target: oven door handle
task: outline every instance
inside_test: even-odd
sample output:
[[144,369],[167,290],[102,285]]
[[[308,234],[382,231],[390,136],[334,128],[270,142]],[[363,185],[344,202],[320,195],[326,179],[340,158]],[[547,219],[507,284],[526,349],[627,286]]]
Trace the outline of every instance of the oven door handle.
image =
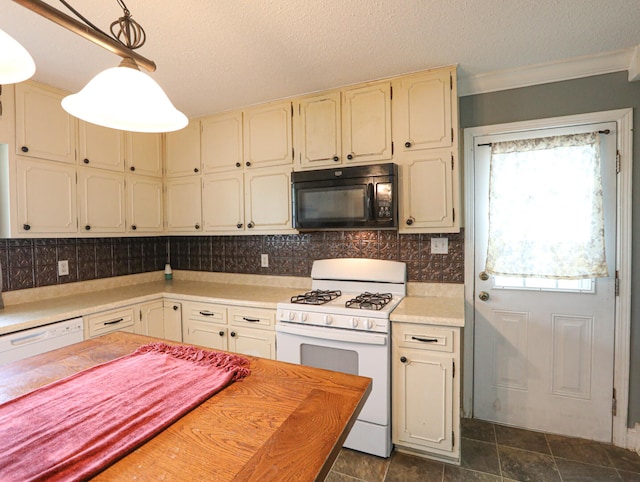
[[331,328],[317,328],[313,326],[300,326],[285,322],[276,324],[276,332],[287,334],[297,335],[303,337],[336,341],[340,342],[383,346],[387,344],[388,335],[384,334],[362,332],[358,332],[347,330]]

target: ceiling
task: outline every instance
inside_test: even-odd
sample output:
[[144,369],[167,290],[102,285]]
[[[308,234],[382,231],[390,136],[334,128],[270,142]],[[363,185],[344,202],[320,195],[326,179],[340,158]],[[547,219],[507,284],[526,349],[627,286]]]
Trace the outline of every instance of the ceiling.
[[[640,5],[636,0],[249,0],[124,0],[133,17],[147,32],[147,43],[137,52],[157,63],[157,70],[152,75],[165,90],[175,105],[190,118],[273,100],[450,64],[459,64],[458,75],[463,80],[493,72],[631,49],[640,43]],[[79,91],[97,72],[120,63],[118,57],[9,0],[1,0],[0,27],[24,45],[34,58],[38,69],[33,79],[70,91]],[[123,14],[116,0],[67,0],[102,30],[108,31],[110,23]],[[69,13],[58,0],[45,0],[60,10]]]

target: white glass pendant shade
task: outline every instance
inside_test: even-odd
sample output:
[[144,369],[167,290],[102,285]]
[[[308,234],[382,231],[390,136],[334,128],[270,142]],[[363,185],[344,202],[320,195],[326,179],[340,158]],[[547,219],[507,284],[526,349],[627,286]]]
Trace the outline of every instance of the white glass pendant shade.
[[124,59],[120,66],[108,69],[95,76],[80,92],[65,97],[61,103],[65,111],[78,118],[91,123],[110,128],[126,131],[155,133],[175,131],[184,128],[188,123],[187,117],[175,108],[161,87],[149,76],[139,71],[132,59]]
[[0,30],[0,85],[17,83],[29,79],[35,72],[35,64],[31,56],[24,47],[4,31]]

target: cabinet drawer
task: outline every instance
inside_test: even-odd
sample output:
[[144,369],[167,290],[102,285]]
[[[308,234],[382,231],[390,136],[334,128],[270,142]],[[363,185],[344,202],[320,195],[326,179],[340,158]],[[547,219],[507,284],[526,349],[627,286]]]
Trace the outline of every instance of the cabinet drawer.
[[134,324],[134,311],[132,307],[122,309],[91,315],[86,317],[88,324],[89,337],[94,337],[106,334],[111,332],[120,330],[133,332]]
[[454,330],[435,326],[400,323],[392,323],[392,338],[394,346],[416,348],[435,351],[450,352],[454,352]]
[[268,329],[273,330],[275,325],[275,310],[262,309],[258,308],[232,307],[228,308],[230,323],[236,326],[249,326],[253,328]]
[[227,310],[225,306],[208,303],[186,302],[183,305],[183,316],[185,320],[194,320],[208,323],[225,324],[227,323]]

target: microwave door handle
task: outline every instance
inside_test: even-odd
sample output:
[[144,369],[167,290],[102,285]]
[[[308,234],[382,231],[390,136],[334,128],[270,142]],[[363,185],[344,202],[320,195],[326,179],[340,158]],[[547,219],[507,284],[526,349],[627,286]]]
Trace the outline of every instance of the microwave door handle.
[[369,221],[374,219],[374,187],[373,183],[368,183],[367,188],[367,211]]

